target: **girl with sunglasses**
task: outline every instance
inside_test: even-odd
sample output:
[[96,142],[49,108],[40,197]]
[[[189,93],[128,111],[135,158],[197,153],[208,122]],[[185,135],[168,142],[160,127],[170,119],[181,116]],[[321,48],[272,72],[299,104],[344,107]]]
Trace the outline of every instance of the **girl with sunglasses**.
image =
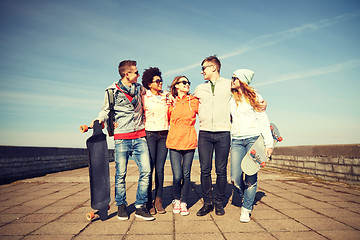
[[263,135],[266,148],[266,152],[269,157],[272,153],[273,145],[273,140],[270,128],[270,124],[267,116],[265,112],[261,111],[261,106],[260,102],[264,99],[253,88],[249,86],[254,75],[253,71],[246,69],[238,69],[233,74],[231,87],[232,89],[232,97],[230,101],[230,110],[232,119],[231,134],[231,178],[236,190],[233,194],[239,194],[239,197],[243,199],[240,220],[242,222],[249,222],[253,204],[257,188],[257,173],[253,175],[249,176],[245,174],[245,181],[241,167],[241,163],[245,155],[261,134]]
[[[143,86],[147,89],[144,99],[145,122],[146,138],[149,150],[150,156],[151,175],[150,176],[148,190],[148,199],[147,208],[152,215],[157,213],[162,214],[166,213],[162,203],[164,176],[164,167],[168,150],[166,147],[166,142],[169,126],[167,113],[169,101],[168,97],[170,94],[162,90],[163,82],[160,70],[156,67],[151,67],[143,72],[142,81]],[[155,168],[155,188],[154,190],[155,200],[153,201],[152,191],[153,173]]]
[[198,112],[199,100],[189,93],[190,83],[188,79],[184,76],[177,76],[173,81],[170,87],[170,91],[172,95],[176,100],[175,104],[169,107],[168,113],[170,124],[170,128],[167,139],[166,145],[169,150],[171,164],[173,175],[173,193],[174,197],[173,204],[173,212],[185,216],[189,214],[187,207],[189,190],[190,190],[190,177],[192,164],[195,150],[197,147],[197,136],[195,128],[196,116]]

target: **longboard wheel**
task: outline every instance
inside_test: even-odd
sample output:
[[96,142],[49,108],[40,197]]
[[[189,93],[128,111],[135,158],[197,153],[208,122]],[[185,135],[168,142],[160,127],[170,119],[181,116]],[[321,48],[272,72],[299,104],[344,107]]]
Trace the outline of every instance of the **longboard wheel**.
[[265,161],[264,163],[263,161],[260,165],[261,167],[265,167],[266,165]]
[[254,149],[249,153],[252,155],[256,155],[256,150]]
[[282,137],[278,137],[277,139],[280,143],[283,139]]
[[271,124],[270,129],[273,130],[274,130],[274,128]]
[[80,132],[83,133],[87,132],[89,128],[88,127],[87,125],[81,125],[80,128]]
[[86,214],[86,217],[88,221],[91,221],[93,218],[94,220],[95,214],[94,212],[90,212]]

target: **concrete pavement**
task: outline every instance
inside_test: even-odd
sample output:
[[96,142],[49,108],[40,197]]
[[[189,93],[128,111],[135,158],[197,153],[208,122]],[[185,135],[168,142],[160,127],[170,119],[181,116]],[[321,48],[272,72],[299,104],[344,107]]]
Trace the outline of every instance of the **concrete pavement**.
[[116,218],[117,208],[113,200],[114,192],[114,162],[110,167],[111,171],[112,197],[109,219],[103,222],[98,219],[89,222],[84,215],[91,210],[90,203],[90,194],[87,168],[52,174],[41,177],[19,181],[14,183],[0,186],[0,239],[152,239],[230,239],[360,239],[360,192],[359,188],[350,187],[345,184],[321,181],[305,176],[291,175],[265,169],[260,171],[256,199],[250,223],[240,223],[239,219],[240,213],[239,200],[232,197],[232,188],[230,183],[227,188],[227,203],[224,216],[218,216],[213,212],[203,217],[197,217],[196,213],[202,206],[200,182],[200,169],[198,161],[194,161],[192,169],[192,181],[191,200],[189,204],[190,215],[184,216],[172,213],[172,176],[170,162],[166,162],[165,170],[164,203],[167,213],[161,215],[156,213],[156,221],[148,222],[134,217],[134,205],[138,176],[137,167],[134,161],[129,161],[127,184],[127,198],[131,215],[129,221],[121,221]]

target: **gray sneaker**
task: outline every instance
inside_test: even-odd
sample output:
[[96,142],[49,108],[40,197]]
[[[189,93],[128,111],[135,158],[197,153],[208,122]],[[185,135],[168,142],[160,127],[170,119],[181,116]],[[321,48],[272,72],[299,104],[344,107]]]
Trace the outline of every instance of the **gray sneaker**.
[[118,206],[118,213],[117,213],[119,221],[120,220],[128,220],[129,218],[129,216],[127,212],[126,211],[126,204],[121,204],[123,205]]
[[151,221],[156,219],[150,214],[145,206],[140,206],[142,207],[136,208],[135,215],[136,217],[141,218],[147,221]]

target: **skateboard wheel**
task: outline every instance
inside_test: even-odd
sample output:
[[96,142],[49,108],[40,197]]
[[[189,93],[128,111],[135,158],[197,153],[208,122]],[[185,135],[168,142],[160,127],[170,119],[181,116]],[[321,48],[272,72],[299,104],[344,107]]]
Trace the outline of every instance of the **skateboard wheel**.
[[282,137],[278,137],[277,139],[280,143],[283,139]]
[[251,155],[255,155],[256,154],[256,150],[254,148],[250,153]]
[[265,161],[264,163],[263,161],[260,165],[261,167],[265,167],[266,165]]
[[80,128],[80,132],[83,133],[88,131],[88,126],[86,125],[81,125]]
[[274,130],[274,128],[271,124],[270,129],[273,130]]
[[86,217],[88,221],[91,221],[93,218],[94,220],[95,214],[94,212],[90,212],[86,214]]

